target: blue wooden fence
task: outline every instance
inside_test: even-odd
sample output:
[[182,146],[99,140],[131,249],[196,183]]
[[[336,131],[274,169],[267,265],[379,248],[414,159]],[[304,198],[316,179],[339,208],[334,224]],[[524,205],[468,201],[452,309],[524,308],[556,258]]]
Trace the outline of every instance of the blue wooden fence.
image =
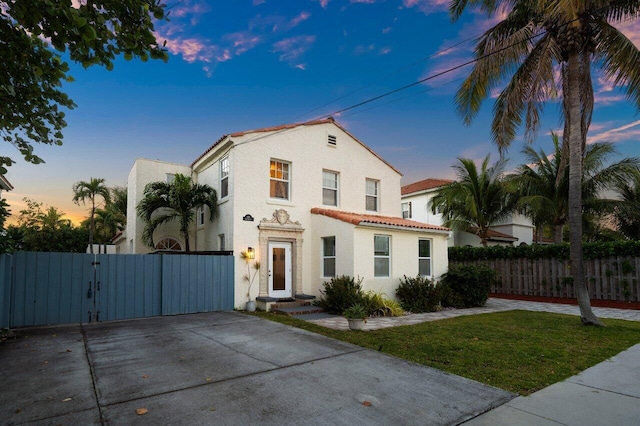
[[12,255],[0,255],[0,327],[14,327],[125,319],[143,317],[229,310],[234,308],[234,256],[190,255],[126,255],[18,252]]

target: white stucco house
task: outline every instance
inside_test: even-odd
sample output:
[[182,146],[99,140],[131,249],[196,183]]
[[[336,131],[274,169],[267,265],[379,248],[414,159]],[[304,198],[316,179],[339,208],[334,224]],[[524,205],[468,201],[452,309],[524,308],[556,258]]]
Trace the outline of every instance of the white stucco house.
[[[439,188],[454,181],[451,180],[429,178],[416,182],[401,187],[401,204],[403,218],[411,219],[416,221],[442,225],[444,220],[440,212],[432,213],[431,202],[433,197],[438,194]],[[510,245],[531,244],[534,240],[534,234],[535,228],[530,219],[523,215],[513,214],[489,229],[487,245]],[[481,246],[481,239],[470,228],[469,232],[453,231],[453,237],[449,241],[449,246]]]
[[[247,300],[247,283],[241,278],[247,273],[246,264],[239,257],[240,252],[251,250],[261,265],[256,283],[252,286],[251,297],[257,299],[259,308],[281,298],[319,296],[323,283],[334,276],[347,275],[363,278],[363,289],[383,292],[393,298],[400,278],[419,274],[437,278],[448,270],[447,241],[451,231],[441,226],[402,218],[400,209],[401,191],[401,173],[332,119],[304,123],[232,133],[222,136],[190,165],[184,165],[145,159],[137,159],[128,178],[128,207],[127,228],[117,239],[118,253],[145,253],[153,250],[143,244],[141,238],[144,222],[136,216],[135,208],[142,198],[145,184],[153,181],[169,179],[176,173],[189,174],[197,183],[210,185],[217,190],[219,217],[212,222],[208,221],[208,211],[199,211],[191,238],[195,251],[232,250],[236,258],[235,306],[242,307]],[[180,250],[185,246],[175,224],[157,229],[153,239],[158,249]]]

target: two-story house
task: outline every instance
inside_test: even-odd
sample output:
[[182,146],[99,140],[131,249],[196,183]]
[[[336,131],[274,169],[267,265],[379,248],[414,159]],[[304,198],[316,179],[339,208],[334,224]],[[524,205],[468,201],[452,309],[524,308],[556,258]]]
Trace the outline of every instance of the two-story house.
[[[144,222],[136,216],[135,207],[142,199],[144,186],[151,181],[170,179],[177,173],[187,174],[200,184],[208,184],[217,190],[219,215],[212,223],[208,221],[208,212],[199,209],[192,237],[196,250],[232,250],[235,255],[250,248],[261,265],[258,282],[250,294],[261,302],[306,295],[318,296],[324,282],[335,276],[346,275],[363,278],[363,289],[383,292],[393,298],[400,278],[419,274],[437,278],[448,270],[447,243],[449,230],[441,226],[405,219],[400,214],[400,186],[401,173],[332,119],[316,121],[234,133],[222,136],[189,166],[142,159],[136,160],[128,180],[129,199],[127,228],[118,241],[120,253],[144,253],[152,250],[142,244],[141,237]],[[175,223],[157,229],[154,239],[157,249],[182,249],[184,244]],[[246,302],[247,284],[242,279],[247,270],[244,262],[237,260],[235,302],[239,308]]]
[[[401,190],[401,205],[403,218],[434,224],[442,225],[444,220],[439,211],[432,212],[431,200],[438,194],[441,187],[454,181],[450,180],[429,178],[403,186]],[[487,241],[489,245],[507,245],[528,244],[532,243],[535,228],[529,218],[519,214],[511,214],[510,216],[490,228]],[[453,231],[453,237],[449,241],[449,246],[481,246],[481,239],[474,233],[474,229],[470,229],[469,232]]]

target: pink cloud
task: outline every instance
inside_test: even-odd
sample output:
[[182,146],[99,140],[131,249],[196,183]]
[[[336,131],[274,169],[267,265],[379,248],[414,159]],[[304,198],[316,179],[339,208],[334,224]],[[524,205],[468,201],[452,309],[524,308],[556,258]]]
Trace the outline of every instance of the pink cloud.
[[392,28],[391,27],[387,27],[382,29],[382,34],[387,34],[391,32]]
[[306,64],[303,63],[295,65],[295,68],[302,70],[306,70]]
[[384,47],[380,49],[379,48],[378,54],[383,55],[385,55],[391,52],[393,50],[389,47]]
[[629,20],[615,25],[615,27],[620,31],[631,41],[632,41],[635,46],[640,49],[640,26],[637,21],[633,20]]
[[359,3],[368,4],[372,4],[376,2],[376,0],[350,0],[351,3]]
[[640,119],[625,125],[598,133],[587,138],[587,143],[591,144],[598,142],[613,142],[611,143],[630,140],[637,140],[640,136]]
[[291,27],[292,28],[298,25],[302,22],[307,20],[311,15],[311,13],[304,11],[290,21]]
[[324,9],[326,9],[328,5],[329,1],[330,0],[315,0],[319,2],[320,6]]
[[278,52],[282,54],[279,56],[280,61],[291,63],[296,61],[300,57],[312,46],[316,39],[316,36],[297,36],[282,40],[273,44],[274,52]]
[[266,0],[253,0],[252,6],[256,6],[266,3]]
[[238,32],[227,34],[222,37],[222,40],[230,43],[234,51],[234,55],[240,55],[252,49],[262,41],[261,37],[253,34],[247,31]]

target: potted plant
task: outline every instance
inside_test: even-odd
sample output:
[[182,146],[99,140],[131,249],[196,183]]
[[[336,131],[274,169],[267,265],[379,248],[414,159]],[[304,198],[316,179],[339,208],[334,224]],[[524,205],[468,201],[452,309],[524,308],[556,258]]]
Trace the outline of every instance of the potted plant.
[[368,317],[368,313],[364,306],[360,304],[356,303],[345,310],[343,314],[348,321],[350,330],[363,330],[365,322]]
[[[247,274],[243,276],[244,281],[248,282],[248,286],[247,295],[248,299],[246,303],[246,312],[254,312],[256,309],[255,301],[251,297],[251,288],[254,281],[259,271],[260,267],[260,262],[256,261],[252,262],[254,258],[254,253],[252,249],[246,251],[241,251],[240,256],[245,260],[247,267]],[[253,274],[250,272],[253,267]]]

